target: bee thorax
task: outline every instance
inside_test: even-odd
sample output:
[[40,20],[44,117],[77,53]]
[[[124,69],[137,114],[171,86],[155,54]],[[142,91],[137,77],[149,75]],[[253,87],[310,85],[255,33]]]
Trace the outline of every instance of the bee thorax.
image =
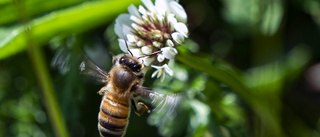
[[128,71],[127,71],[124,69],[119,69],[119,70],[114,73],[113,72],[114,76],[112,78],[113,83],[115,88],[119,90],[118,92],[124,92],[128,90],[132,86],[135,81],[135,75],[134,75]]

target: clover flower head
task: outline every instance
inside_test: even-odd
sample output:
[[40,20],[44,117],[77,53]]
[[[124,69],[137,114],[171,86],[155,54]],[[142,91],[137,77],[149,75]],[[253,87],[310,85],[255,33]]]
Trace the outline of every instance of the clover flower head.
[[151,64],[153,68],[157,69],[152,75],[154,78],[156,74],[158,79],[160,76],[163,81],[165,73],[171,76],[174,75],[172,71],[167,65],[170,59],[174,59],[177,53],[176,47],[184,43],[185,38],[188,38],[188,29],[186,25],[187,19],[187,15],[183,7],[177,2],[173,0],[155,0],[155,4],[150,0],[141,0],[144,6],[140,5],[138,8],[133,5],[128,6],[128,10],[129,14],[122,14],[118,16],[115,22],[115,32],[119,38],[118,40],[120,48],[123,52],[128,53],[127,44],[129,49],[135,57],[146,56],[141,59],[145,66],[150,66]]

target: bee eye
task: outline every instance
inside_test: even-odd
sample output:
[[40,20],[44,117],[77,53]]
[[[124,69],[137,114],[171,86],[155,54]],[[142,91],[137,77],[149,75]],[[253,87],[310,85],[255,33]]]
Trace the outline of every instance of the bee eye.
[[121,58],[119,62],[121,64],[125,64],[125,59],[123,58]]
[[139,66],[141,65],[132,64],[134,65],[130,65],[130,68],[134,71],[139,71],[141,67]]

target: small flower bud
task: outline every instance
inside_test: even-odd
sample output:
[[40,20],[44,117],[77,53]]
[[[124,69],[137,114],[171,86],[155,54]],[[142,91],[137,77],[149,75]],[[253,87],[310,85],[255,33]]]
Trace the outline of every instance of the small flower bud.
[[140,47],[145,46],[145,44],[146,44],[144,40],[140,40],[137,42],[137,46]]
[[162,32],[159,30],[157,30],[153,29],[152,31],[151,29],[151,34],[154,40],[155,39],[161,41],[163,39],[162,36]]
[[156,47],[159,48],[163,45],[159,42],[155,41],[151,44],[154,44],[152,45]]
[[174,44],[169,38],[166,42],[166,46],[173,47],[174,45]]
[[135,23],[132,23],[131,26],[137,31],[144,31],[145,29],[139,25]]
[[142,53],[147,54],[148,54],[152,53],[152,47],[150,46],[143,46],[141,49]]
[[137,31],[138,34],[143,37],[146,37],[148,35],[143,31]]
[[158,62],[163,62],[165,58],[163,55],[164,54],[159,54],[157,57]]
[[163,35],[164,39],[170,39],[171,37],[169,33],[164,33]]

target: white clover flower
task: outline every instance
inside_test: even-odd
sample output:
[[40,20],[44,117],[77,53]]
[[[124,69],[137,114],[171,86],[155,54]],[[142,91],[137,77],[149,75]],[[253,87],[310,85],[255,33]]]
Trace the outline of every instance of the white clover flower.
[[173,71],[169,68],[167,64],[162,65],[164,66],[158,66],[152,65],[150,66],[158,70],[154,71],[151,77],[153,78],[153,77],[157,76],[157,78],[160,78],[160,81],[163,81],[165,77],[165,74],[163,73],[169,74],[167,75],[171,76],[173,75]]
[[175,55],[179,52],[174,48],[172,47],[165,47],[161,49],[162,52],[164,57],[167,59],[174,59]]
[[[144,6],[139,5],[138,8],[133,5],[128,6],[128,10],[129,14],[122,14],[118,16],[115,22],[115,32],[119,38],[119,44],[120,48],[123,52],[128,53],[128,48],[127,50],[126,43],[127,43],[129,49],[135,57],[146,56],[142,58],[140,58],[143,62],[145,66],[150,66],[157,69],[152,75],[154,78],[156,74],[158,79],[160,76],[163,81],[165,73],[172,77],[173,71],[169,68],[167,64],[170,60],[175,58],[176,54],[178,54],[176,47],[184,43],[185,38],[188,38],[188,29],[186,25],[187,19],[187,15],[183,7],[177,2],[173,0],[155,0],[154,5],[151,0],[141,0]],[[151,55],[147,56],[144,55]]]

